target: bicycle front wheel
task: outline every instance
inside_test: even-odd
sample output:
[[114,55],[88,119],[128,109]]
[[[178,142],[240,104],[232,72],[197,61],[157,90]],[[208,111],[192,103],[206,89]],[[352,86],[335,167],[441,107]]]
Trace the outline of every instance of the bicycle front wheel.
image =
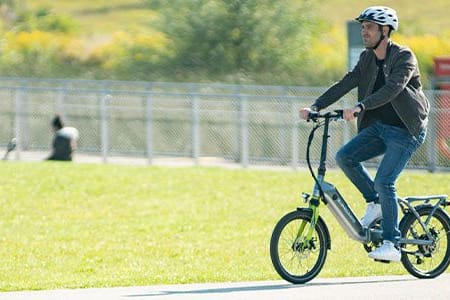
[[318,222],[314,228],[311,238],[307,236],[308,229],[310,229],[312,215],[311,211],[303,210],[298,210],[289,213],[279,220],[273,231],[270,243],[270,254],[273,265],[278,274],[284,279],[295,284],[301,284],[309,281],[318,275],[325,262],[327,254],[327,246],[329,242],[326,228],[323,222]]
[[436,210],[432,216],[430,216],[432,209],[428,207],[425,207],[417,210],[422,222],[426,224],[431,236],[427,235],[417,218],[411,214],[406,216],[400,229],[403,237],[408,240],[423,240],[432,241],[431,245],[402,244],[402,256],[401,260],[403,265],[410,274],[418,278],[435,278],[446,270],[450,263],[450,220],[447,214],[440,209]]

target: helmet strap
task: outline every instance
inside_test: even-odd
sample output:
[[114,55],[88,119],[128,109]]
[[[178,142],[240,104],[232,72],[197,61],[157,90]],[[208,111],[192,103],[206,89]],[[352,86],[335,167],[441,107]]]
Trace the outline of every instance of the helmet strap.
[[380,33],[380,38],[376,44],[374,45],[376,46],[371,47],[371,49],[376,50],[383,40],[384,40],[385,36],[383,32],[382,25],[378,25]]

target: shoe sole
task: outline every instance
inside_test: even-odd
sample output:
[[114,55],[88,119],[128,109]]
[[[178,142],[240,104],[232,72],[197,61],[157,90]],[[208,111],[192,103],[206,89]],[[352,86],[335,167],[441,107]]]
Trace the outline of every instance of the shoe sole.
[[392,261],[386,260],[374,259],[375,262],[386,263],[384,264],[388,264]]
[[371,258],[378,262],[388,263],[391,262],[399,262],[401,261],[401,257],[397,259],[385,259],[374,257],[369,255],[369,258]]

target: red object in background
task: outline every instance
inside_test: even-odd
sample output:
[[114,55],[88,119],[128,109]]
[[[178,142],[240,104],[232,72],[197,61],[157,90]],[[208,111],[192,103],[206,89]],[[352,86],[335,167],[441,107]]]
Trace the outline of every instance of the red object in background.
[[440,84],[439,86],[440,90],[444,90],[446,94],[444,94],[439,97],[438,104],[439,113],[438,114],[438,118],[439,130],[441,134],[445,137],[450,138],[450,83],[446,83],[448,84]]
[[[450,138],[450,95],[446,94],[439,97],[437,104],[438,112],[439,110],[438,117],[439,130],[438,133],[438,147],[442,155],[450,159],[450,148],[448,142],[447,142]],[[437,57],[434,59],[435,63],[434,73],[437,79],[444,77],[450,77],[450,57]],[[440,83],[436,88],[450,92],[450,83]]]
[[443,155],[450,160],[450,148],[448,142],[450,139],[450,84],[442,85],[440,89],[448,91],[448,93],[439,97],[438,102],[438,112],[437,117],[439,131],[438,129],[438,147],[442,155]]
[[434,60],[434,69],[435,77],[443,77],[450,76],[450,56],[446,57],[435,57]]

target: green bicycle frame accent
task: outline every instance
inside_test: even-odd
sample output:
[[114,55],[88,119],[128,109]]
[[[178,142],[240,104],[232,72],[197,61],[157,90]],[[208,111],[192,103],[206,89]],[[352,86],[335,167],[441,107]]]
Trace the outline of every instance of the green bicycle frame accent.
[[[309,209],[311,209],[312,213],[310,225],[307,230],[304,240],[305,241],[310,241],[312,238],[313,233],[315,229],[315,227],[319,219],[320,214],[319,213],[319,208],[320,202],[318,197],[313,197],[309,203]],[[306,225],[308,222],[305,220],[303,220],[299,227],[296,238],[297,240],[303,235]]]

